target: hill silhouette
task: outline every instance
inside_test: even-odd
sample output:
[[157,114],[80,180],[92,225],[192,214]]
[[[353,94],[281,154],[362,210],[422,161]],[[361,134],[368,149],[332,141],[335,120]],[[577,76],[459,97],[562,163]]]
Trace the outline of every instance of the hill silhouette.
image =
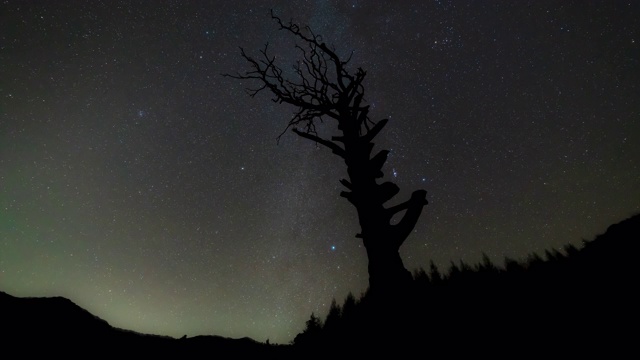
[[568,244],[562,251],[548,249],[542,257],[533,253],[523,263],[506,258],[504,267],[495,266],[485,255],[483,262],[474,266],[452,262],[449,271],[442,274],[432,262],[429,271],[422,269],[415,272],[413,285],[394,299],[377,298],[368,292],[356,299],[351,293],[340,307],[334,300],[324,322],[313,313],[307,323],[307,328],[293,340],[297,347],[333,354],[345,348],[372,355],[390,350],[396,355],[421,353],[444,354],[459,356],[493,355],[518,357],[523,354],[590,355],[601,352],[611,355],[617,352],[631,351],[635,345],[634,329],[638,319],[637,310],[638,303],[636,271],[638,241],[640,237],[640,214],[609,227],[605,233],[590,241],[585,240],[580,248]]
[[286,355],[288,346],[263,344],[249,338],[234,339],[217,336],[198,336],[178,339],[166,336],[145,334],[113,327],[104,320],[93,315],[70,300],[62,297],[32,298],[20,298],[0,291],[0,329],[3,346],[2,353],[12,355],[16,351],[25,356],[46,355],[60,355],[76,357],[113,356],[178,356],[182,358],[198,357],[204,354],[217,355],[254,356],[258,355],[264,358],[281,358]]
[[640,214],[609,227],[605,233],[579,246],[567,245],[561,250],[547,250],[543,256],[532,254],[523,262],[507,259],[502,267],[494,265],[486,256],[480,264],[453,263],[447,272],[442,272],[432,263],[428,270],[420,269],[414,272],[412,284],[392,297],[386,296],[378,298],[366,292],[358,298],[350,294],[341,306],[334,300],[324,320],[312,313],[304,331],[297,335],[291,345],[268,345],[249,338],[232,339],[215,336],[200,336],[178,339],[166,336],[143,334],[114,327],[65,298],[21,298],[0,292],[0,324],[4,354],[18,351],[24,355],[108,356],[159,355],[186,358],[207,355],[258,356],[264,358],[318,358],[322,356],[373,355],[386,350],[396,356],[411,354],[445,354],[452,356],[491,355],[501,357],[537,354],[556,355],[616,354],[634,351],[638,299],[635,274],[640,226]]

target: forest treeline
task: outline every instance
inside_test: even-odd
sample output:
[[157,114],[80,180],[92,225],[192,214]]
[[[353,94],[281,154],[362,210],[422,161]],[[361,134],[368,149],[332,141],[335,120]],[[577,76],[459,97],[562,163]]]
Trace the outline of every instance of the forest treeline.
[[177,356],[184,358],[209,356],[286,359],[367,357],[418,358],[454,358],[482,356],[518,358],[571,356],[576,357],[634,358],[637,351],[638,300],[636,276],[640,235],[640,214],[609,227],[605,233],[578,246],[568,245],[560,250],[550,250],[541,255],[533,254],[523,261],[507,259],[501,266],[494,265],[486,255],[480,264],[452,263],[446,272],[432,264],[429,268],[414,270],[412,282],[405,288],[386,294],[367,292],[357,297],[351,294],[340,304],[334,300],[326,316],[311,314],[304,330],[289,344],[267,344],[248,339],[228,339],[215,336],[200,336],[176,339],[170,337],[142,334],[115,328],[65,298],[19,298],[0,292],[0,334],[7,354],[19,351],[26,355],[64,355],[72,358],[100,353],[104,356]]
[[322,318],[312,313],[304,330],[293,339],[294,348],[316,352],[332,352],[348,348],[360,352],[394,349],[398,351],[435,350],[445,351],[450,354],[469,355],[507,347],[524,351],[547,349],[588,352],[592,350],[607,348],[618,350],[635,343],[635,331],[627,330],[637,326],[637,244],[640,239],[640,214],[609,227],[606,232],[592,240],[584,240],[581,246],[567,245],[561,250],[547,250],[543,255],[531,254],[524,262],[506,258],[502,266],[497,266],[485,255],[479,264],[452,263],[447,271],[441,271],[432,262],[429,268],[414,271],[412,284],[401,293],[377,297],[367,292],[358,297],[350,293],[340,306],[334,298],[327,315]]

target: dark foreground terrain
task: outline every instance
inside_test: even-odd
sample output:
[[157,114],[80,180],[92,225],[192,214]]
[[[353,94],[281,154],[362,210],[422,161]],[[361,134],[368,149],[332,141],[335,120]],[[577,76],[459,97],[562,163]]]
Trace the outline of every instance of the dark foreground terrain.
[[127,357],[140,356],[177,356],[181,358],[199,357],[203,354],[214,356],[225,354],[234,354],[238,356],[251,356],[258,355],[276,358],[281,356],[290,346],[269,345],[257,342],[249,338],[232,339],[215,336],[201,336],[179,339],[163,336],[144,334],[112,327],[105,321],[93,315],[67,299],[62,297],[40,298],[19,298],[0,292],[0,328],[2,332],[2,351],[12,350],[27,358],[38,355],[57,355],[90,357],[107,355]]
[[590,355],[637,357],[638,351],[638,281],[636,276],[640,235],[640,214],[610,227],[604,234],[577,247],[568,246],[563,249],[547,251],[543,257],[533,254],[524,263],[506,259],[504,267],[497,267],[488,260],[474,266],[453,263],[448,272],[442,273],[435,267],[414,272],[414,286],[399,293],[381,297],[365,294],[357,298],[349,296],[342,305],[333,305],[326,317],[311,317],[305,330],[295,338],[291,345],[270,345],[247,338],[231,339],[214,336],[201,336],[180,339],[139,333],[115,328],[65,298],[18,298],[0,291],[0,325],[2,353],[27,358],[44,355],[61,355],[72,358],[153,356],[187,358],[308,358],[380,355],[384,353],[394,358],[461,357],[482,356],[524,358],[542,355],[550,357],[560,355],[576,357]]

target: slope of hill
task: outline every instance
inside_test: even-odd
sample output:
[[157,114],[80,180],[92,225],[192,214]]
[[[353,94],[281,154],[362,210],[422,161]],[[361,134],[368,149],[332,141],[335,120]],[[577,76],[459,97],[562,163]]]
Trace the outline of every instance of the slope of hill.
[[499,357],[538,354],[592,355],[596,353],[619,354],[635,350],[635,329],[638,321],[636,279],[635,275],[640,235],[640,214],[608,227],[607,232],[579,247],[567,246],[561,251],[546,251],[544,259],[533,253],[524,263],[506,259],[504,268],[496,266],[488,260],[474,266],[462,263],[452,265],[447,273],[442,273],[435,267],[415,272],[413,288],[381,299],[365,294],[358,299],[349,296],[343,306],[333,305],[324,322],[312,315],[306,330],[296,337],[293,345],[270,345],[257,342],[249,338],[232,339],[215,336],[198,336],[184,339],[138,333],[116,328],[65,298],[18,298],[0,291],[0,328],[4,353],[18,353],[25,356],[46,355],[62,355],[74,357],[113,356],[177,356],[184,358],[210,356],[259,356],[263,358],[300,358],[356,354],[372,356],[384,350],[399,356],[406,354],[445,354],[449,356],[494,355]]
[[223,355],[232,354],[239,356],[249,356],[258,355],[269,358],[279,358],[287,354],[288,347],[281,345],[269,345],[257,342],[249,338],[233,339],[216,336],[198,336],[190,338],[177,339],[166,336],[143,334],[113,327],[104,320],[93,315],[66,298],[59,297],[41,298],[19,298],[0,291],[0,329],[2,334],[3,352],[12,354],[16,351],[23,356],[50,355],[58,355],[91,357],[95,356],[168,355],[178,356],[185,358],[200,356],[204,353]]
[[390,349],[412,353],[425,351],[453,355],[506,354],[507,349],[513,350],[512,356],[535,353],[592,354],[595,350],[611,354],[634,348],[636,339],[632,330],[638,322],[636,277],[640,228],[640,214],[609,227],[605,233],[590,241],[585,241],[581,247],[567,246],[562,251],[548,250],[543,257],[532,253],[524,263],[506,259],[504,268],[496,266],[488,260],[474,266],[463,263],[452,264],[448,272],[442,273],[433,265],[428,272],[421,269],[414,274],[414,286],[401,294],[388,294],[383,298],[376,298],[367,293],[358,299],[349,295],[343,306],[333,305],[324,322],[312,315],[304,332],[294,339],[295,346],[311,349],[324,349],[329,354],[345,347],[374,353]]

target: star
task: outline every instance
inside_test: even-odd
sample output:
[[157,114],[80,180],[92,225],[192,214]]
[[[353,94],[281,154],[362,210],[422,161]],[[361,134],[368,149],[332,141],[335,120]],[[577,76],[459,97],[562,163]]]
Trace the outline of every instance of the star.
[[[451,261],[473,264],[487,252],[498,265],[506,258],[523,259],[530,254],[592,238],[613,223],[639,211],[638,170],[640,147],[635,134],[640,134],[637,52],[637,2],[599,2],[597,7],[574,2],[501,2],[501,7],[483,0],[454,6],[448,1],[396,2],[391,10],[380,1],[321,2],[231,2],[219,9],[214,2],[133,2],[114,0],[107,6],[59,5],[55,2],[2,2],[2,18],[9,32],[0,44],[0,109],[2,138],[0,145],[0,266],[3,270],[0,291],[53,296],[65,294],[117,327],[166,335],[217,335],[288,343],[303,329],[310,313],[326,314],[324,304],[367,289],[367,255],[361,240],[352,236],[360,231],[357,213],[341,193],[340,179],[349,177],[343,160],[288,131],[277,141],[295,107],[271,102],[268,90],[251,99],[244,90],[256,86],[219,75],[245,71],[239,47],[256,57],[265,44],[288,77],[300,53],[268,14],[272,6],[282,18],[309,26],[342,56],[351,56],[348,68],[366,70],[364,105],[372,122],[390,119],[377,136],[371,156],[391,148],[382,172],[401,189],[388,205],[402,204],[416,190],[427,190],[430,198],[412,234],[399,250],[409,272],[433,262],[446,272]],[[337,129],[331,119],[315,123],[318,134],[330,139]],[[323,254],[341,262],[328,268]]]

